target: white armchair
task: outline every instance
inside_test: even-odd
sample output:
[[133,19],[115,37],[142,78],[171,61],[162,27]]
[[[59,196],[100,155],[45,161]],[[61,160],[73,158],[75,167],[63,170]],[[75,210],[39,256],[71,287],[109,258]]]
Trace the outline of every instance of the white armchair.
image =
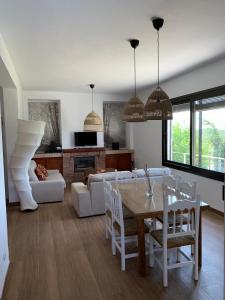
[[32,192],[33,196],[37,203],[56,202],[63,201],[64,197],[64,190],[66,186],[65,181],[59,170],[48,170],[48,175],[47,179],[43,181],[39,181],[35,173],[36,163],[33,161],[31,161],[29,169],[30,184],[32,189]]

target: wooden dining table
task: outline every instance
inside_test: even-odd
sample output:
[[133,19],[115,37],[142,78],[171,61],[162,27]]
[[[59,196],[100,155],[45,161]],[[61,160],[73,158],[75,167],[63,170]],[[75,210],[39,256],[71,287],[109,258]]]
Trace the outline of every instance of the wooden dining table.
[[[123,181],[112,184],[113,188],[118,189],[121,195],[123,204],[133,215],[137,221],[138,235],[138,269],[141,276],[146,276],[145,234],[145,227],[144,220],[150,218],[155,218],[163,216],[163,187],[162,183],[154,181],[151,182],[153,190],[153,197],[148,197],[146,193],[148,192],[148,185],[147,180],[140,180],[136,179],[128,182],[123,182]],[[199,268],[202,264],[202,210],[207,208],[208,206],[205,202],[201,201],[200,207],[199,230],[199,245],[198,249],[199,253]],[[177,196],[173,194],[168,195],[168,203],[171,204],[178,200]]]

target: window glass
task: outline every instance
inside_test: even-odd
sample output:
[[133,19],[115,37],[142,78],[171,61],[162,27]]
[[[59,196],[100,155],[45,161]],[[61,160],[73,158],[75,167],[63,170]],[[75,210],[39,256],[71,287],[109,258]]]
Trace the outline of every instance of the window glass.
[[167,159],[176,162],[184,164],[190,164],[190,103],[186,104],[173,105],[173,120],[167,122],[168,126],[167,137]]
[[225,146],[225,96],[218,97],[214,97],[197,101],[194,102],[194,132],[193,155],[193,165],[205,169],[221,172],[223,172],[224,168]]

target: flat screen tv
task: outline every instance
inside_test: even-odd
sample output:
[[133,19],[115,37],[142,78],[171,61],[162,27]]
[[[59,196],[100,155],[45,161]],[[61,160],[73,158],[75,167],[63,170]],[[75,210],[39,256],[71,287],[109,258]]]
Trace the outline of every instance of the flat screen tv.
[[74,132],[75,144],[75,146],[79,146],[77,147],[84,146],[97,146],[97,132]]

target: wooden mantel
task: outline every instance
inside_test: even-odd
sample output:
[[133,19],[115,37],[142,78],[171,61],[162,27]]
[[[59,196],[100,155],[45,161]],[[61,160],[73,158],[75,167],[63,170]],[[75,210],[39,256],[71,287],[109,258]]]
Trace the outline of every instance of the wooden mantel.
[[86,152],[84,153],[89,152],[94,152],[105,151],[105,148],[101,147],[81,147],[83,148],[78,147],[80,148],[75,148],[63,149],[63,153],[79,153]]

